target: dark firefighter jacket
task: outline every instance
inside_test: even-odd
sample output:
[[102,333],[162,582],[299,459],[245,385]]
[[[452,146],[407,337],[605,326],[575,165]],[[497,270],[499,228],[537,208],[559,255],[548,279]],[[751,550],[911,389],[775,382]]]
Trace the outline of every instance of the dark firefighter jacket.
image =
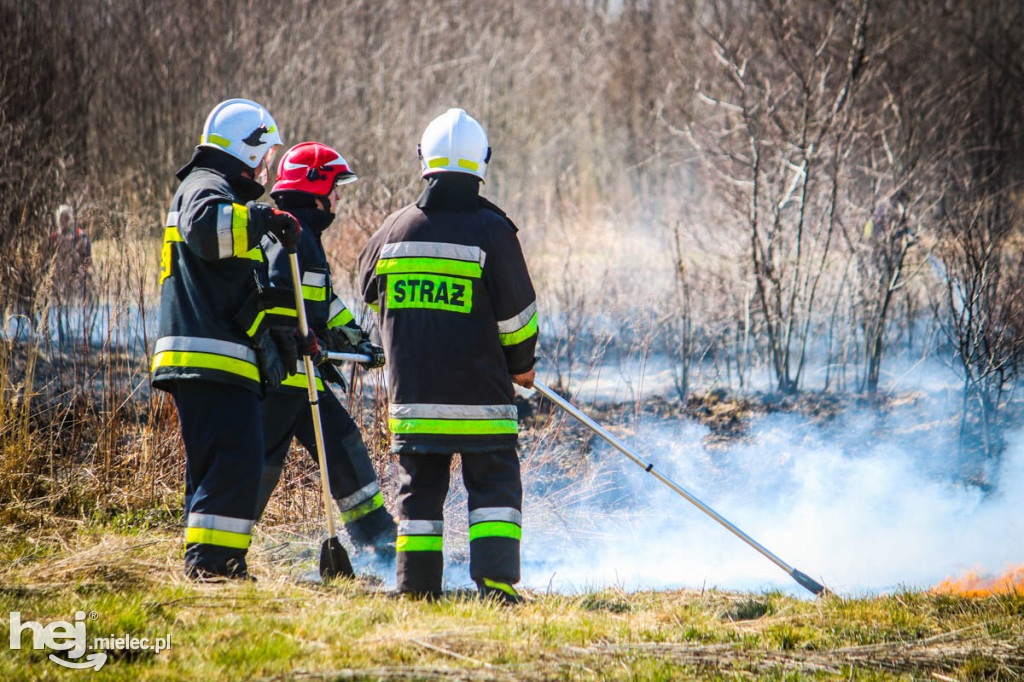
[[249,203],[263,195],[262,185],[241,175],[245,167],[241,162],[221,152],[200,149],[190,163],[177,173],[181,182],[167,216],[161,259],[159,329],[152,365],[154,387],[173,391],[173,381],[199,379],[234,384],[262,394],[261,378],[253,340],[264,326],[264,311],[259,299],[256,271],[264,257],[258,245],[266,227],[256,211],[250,216]]
[[527,372],[533,367],[538,328],[535,294],[513,223],[497,207],[478,196],[478,180],[466,174],[448,173],[432,177],[419,201],[389,216],[364,249],[359,260],[360,286],[365,302],[378,309],[387,358],[393,453],[486,451],[514,447],[519,433],[510,375]]
[[[297,249],[301,278],[301,289],[309,327],[319,338],[324,339],[323,330],[344,326],[359,330],[354,317],[334,292],[330,269],[321,238],[322,232],[333,222],[334,214],[316,208],[279,201],[279,208],[290,213],[299,221],[301,228],[300,239]],[[264,238],[263,246],[267,259],[269,282],[274,287],[287,289],[291,295],[293,285],[289,256],[277,242]],[[307,392],[304,364],[301,357],[296,366],[282,384],[281,390]],[[323,390],[323,385],[318,375],[317,390]]]

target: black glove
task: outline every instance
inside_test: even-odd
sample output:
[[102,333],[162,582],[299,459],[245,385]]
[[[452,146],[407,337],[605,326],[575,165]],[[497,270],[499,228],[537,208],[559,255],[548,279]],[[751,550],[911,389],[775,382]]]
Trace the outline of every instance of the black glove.
[[311,329],[304,338],[297,330],[293,333],[298,353],[302,356],[309,356],[313,365],[317,367],[323,365],[326,361],[326,357],[320,347],[316,336]]
[[250,202],[247,206],[250,218],[255,224],[257,230],[269,235],[281,244],[285,251],[291,254],[296,253],[301,229],[296,219],[290,214],[276,209],[267,204],[256,202]]
[[386,364],[385,352],[383,348],[374,344],[367,338],[355,346],[355,352],[360,354],[367,355],[371,357],[370,361],[360,363],[364,368],[371,369],[382,367]]
[[287,372],[280,355],[277,346],[271,337],[269,330],[264,329],[257,333],[253,340],[263,386],[267,392],[277,389],[286,376]]
[[329,362],[325,362],[318,367],[318,368],[321,379],[326,382],[338,385],[344,390],[347,390],[347,385],[342,376],[334,365]]
[[298,353],[294,329],[290,327],[286,328],[273,326],[269,329],[271,337],[278,350],[283,365],[286,369],[286,373],[295,373],[298,359]]

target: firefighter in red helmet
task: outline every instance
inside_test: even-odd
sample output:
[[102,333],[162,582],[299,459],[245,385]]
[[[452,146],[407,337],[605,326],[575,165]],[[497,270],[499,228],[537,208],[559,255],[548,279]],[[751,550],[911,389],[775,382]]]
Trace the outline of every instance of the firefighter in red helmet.
[[[342,156],[329,146],[314,141],[293,146],[281,160],[271,195],[278,208],[296,217],[302,228],[297,250],[301,274],[301,288],[309,325],[321,347],[329,351],[366,354],[373,359],[364,365],[372,369],[384,365],[383,350],[374,344],[333,290],[330,269],[320,235],[333,223],[339,187],[358,179]],[[329,387],[324,387],[324,378],[340,380],[331,365],[321,365],[316,380],[324,434],[325,455],[331,492],[353,544],[390,556],[393,551],[396,524],[386,509],[370,457],[358,427]],[[261,408],[266,450],[257,513],[259,519],[279,479],[291,441],[296,437],[316,462],[316,446],[303,361],[290,357],[287,376],[280,387],[262,401]],[[290,290],[293,285],[288,255],[277,243],[264,242],[270,285]]]

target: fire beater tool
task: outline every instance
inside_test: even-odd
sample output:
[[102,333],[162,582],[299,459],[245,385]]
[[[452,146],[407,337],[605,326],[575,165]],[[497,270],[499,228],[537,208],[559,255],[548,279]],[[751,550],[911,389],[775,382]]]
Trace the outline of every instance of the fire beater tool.
[[[829,593],[827,588],[804,573],[790,566],[689,492],[655,469],[653,463],[646,463],[620,441],[570,403],[553,391],[542,382],[535,380],[533,385],[536,390],[577,419],[595,433],[604,439],[628,458],[716,521],[782,569],[801,586],[816,595],[823,596]],[[358,354],[328,352],[326,357],[333,362],[351,361],[364,362],[371,360],[369,356]]]
[[[337,536],[331,504],[331,497],[326,463],[323,433],[313,364],[310,356],[303,356],[305,373],[307,381],[308,397],[312,415],[324,503],[328,525],[329,537],[322,543],[319,560],[319,571],[322,578],[346,577],[354,579],[355,573],[348,555]],[[301,281],[297,254],[290,253],[290,265],[295,295],[299,331],[304,338],[309,335],[309,330],[306,313],[301,291]]]
[[687,500],[778,566],[803,587],[816,595],[822,596],[828,594],[828,589],[804,573],[790,566],[685,489],[672,481],[654,468],[653,464],[644,462],[626,446],[566,400],[539,381],[535,380],[533,385],[539,392],[578,420],[609,443],[636,464]]

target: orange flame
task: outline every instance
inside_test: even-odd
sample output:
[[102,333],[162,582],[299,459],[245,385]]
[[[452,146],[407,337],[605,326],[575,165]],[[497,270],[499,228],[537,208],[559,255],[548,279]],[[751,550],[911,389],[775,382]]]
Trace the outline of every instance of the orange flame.
[[931,589],[932,594],[954,594],[974,598],[991,596],[999,594],[1024,594],[1024,564],[1016,566],[1010,566],[1001,575],[994,575],[983,573],[978,567],[957,578],[949,577]]

